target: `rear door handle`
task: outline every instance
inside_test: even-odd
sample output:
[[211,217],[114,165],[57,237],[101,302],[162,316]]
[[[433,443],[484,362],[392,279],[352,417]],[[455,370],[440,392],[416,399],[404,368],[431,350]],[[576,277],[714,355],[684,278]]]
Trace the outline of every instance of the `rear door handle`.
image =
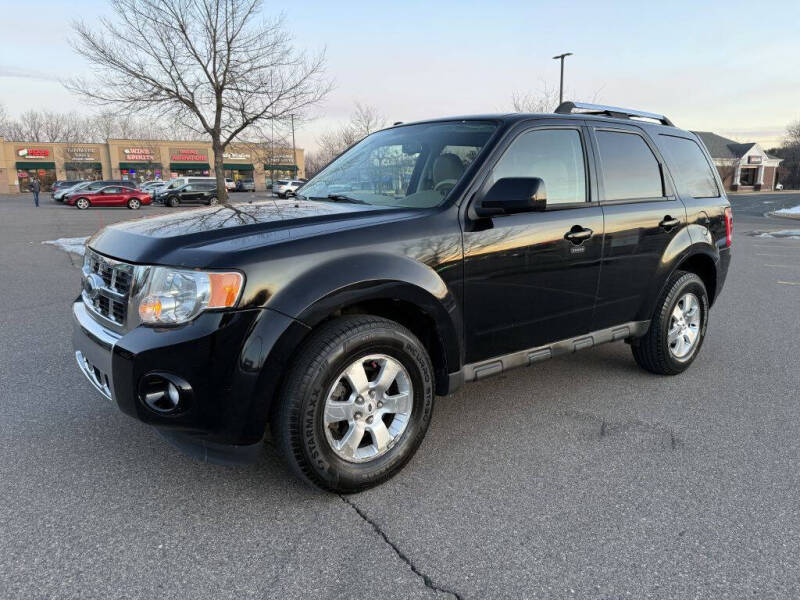
[[577,245],[588,239],[593,235],[593,230],[576,225],[575,224],[564,236],[565,239]]
[[659,223],[659,226],[669,232],[671,229],[680,225],[680,220],[676,218],[672,218],[669,214]]

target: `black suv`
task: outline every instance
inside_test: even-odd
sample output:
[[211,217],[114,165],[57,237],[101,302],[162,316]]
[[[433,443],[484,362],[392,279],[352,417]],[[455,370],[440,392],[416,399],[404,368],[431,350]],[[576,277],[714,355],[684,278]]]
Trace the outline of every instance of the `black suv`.
[[198,204],[215,205],[218,201],[217,185],[213,182],[207,183],[189,183],[174,189],[172,189],[159,195],[159,201],[163,202],[166,206],[176,207],[182,204]]
[[225,460],[254,452],[270,427],[273,441],[297,475],[328,490],[352,492],[383,482],[404,466],[421,443],[430,422],[435,397],[450,394],[463,384],[607,342],[626,341],[640,367],[661,375],[678,375],[695,360],[703,343],[711,307],[723,287],[731,256],[732,214],[716,170],[700,139],[659,115],[597,105],[563,103],[554,114],[465,117],[399,125],[376,133],[356,144],[305,185],[296,199],[210,207],[108,226],[89,239],[83,269],[83,291],[74,304],[74,342],[78,364],[92,384],[125,413],[153,425],[179,446],[206,459]]

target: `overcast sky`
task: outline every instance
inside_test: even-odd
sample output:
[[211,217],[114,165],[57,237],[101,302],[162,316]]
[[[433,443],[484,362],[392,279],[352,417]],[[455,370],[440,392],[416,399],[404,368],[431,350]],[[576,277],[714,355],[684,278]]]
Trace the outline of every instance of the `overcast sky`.
[[[389,122],[440,116],[509,111],[513,92],[533,92],[558,82],[558,63],[550,57],[569,50],[576,55],[567,58],[565,96],[667,114],[681,128],[712,131],[742,141],[757,141],[768,147],[779,143],[788,122],[800,119],[800,37],[795,29],[800,20],[800,0],[777,0],[767,3],[709,0],[652,4],[640,1],[570,2],[476,2],[436,0],[394,2],[302,1],[298,2],[266,2],[266,11],[286,14],[286,24],[298,47],[326,51],[329,75],[337,87],[316,113],[316,119],[298,132],[298,146],[312,148],[319,133],[346,118],[355,101],[376,106]],[[88,111],[84,101],[64,90],[57,80],[88,69],[68,46],[69,22],[77,16],[90,24],[108,10],[105,0],[39,1],[0,0],[3,15],[14,17],[15,26],[5,26],[0,41],[0,101],[13,116],[29,108]]]

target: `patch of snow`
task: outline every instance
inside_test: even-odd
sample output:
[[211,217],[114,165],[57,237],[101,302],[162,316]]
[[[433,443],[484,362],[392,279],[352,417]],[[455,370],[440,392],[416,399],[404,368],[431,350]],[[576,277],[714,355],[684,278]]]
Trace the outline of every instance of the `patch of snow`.
[[80,255],[84,255],[85,243],[88,238],[89,237],[67,238],[61,238],[54,240],[43,241],[42,244],[55,246],[67,252]]
[[800,239],[800,230],[777,230],[777,231],[754,233],[755,237],[764,238],[772,238],[795,239]]
[[800,205],[794,207],[781,209],[775,211],[774,210],[775,214],[794,215],[800,215]]

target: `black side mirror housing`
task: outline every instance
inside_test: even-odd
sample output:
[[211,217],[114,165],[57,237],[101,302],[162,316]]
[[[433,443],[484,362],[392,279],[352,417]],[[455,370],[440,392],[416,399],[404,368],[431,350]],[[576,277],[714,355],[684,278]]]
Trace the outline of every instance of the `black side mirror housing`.
[[473,205],[474,214],[481,218],[498,215],[537,211],[542,211],[546,209],[546,189],[544,181],[538,177],[526,178],[504,178],[496,181],[486,194]]

